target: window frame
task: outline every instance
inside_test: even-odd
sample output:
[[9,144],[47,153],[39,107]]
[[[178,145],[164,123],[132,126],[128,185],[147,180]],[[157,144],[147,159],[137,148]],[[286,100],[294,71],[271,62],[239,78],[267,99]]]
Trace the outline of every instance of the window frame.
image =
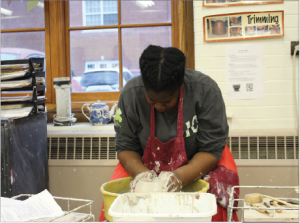
[[[106,29],[110,28],[114,29],[118,29],[118,42],[122,43],[122,28],[143,27],[166,26],[170,26],[172,31],[172,46],[179,47],[179,37],[178,39],[179,31],[178,23],[179,21],[178,6],[178,1],[171,1],[171,22],[165,23],[158,23],[136,24],[121,24],[121,13],[118,13],[118,25],[87,26],[79,27],[69,27],[69,1],[63,1],[64,13],[64,36],[65,34],[64,41],[65,43],[66,65],[65,67],[67,76],[70,76],[70,32],[74,30],[79,30],[86,31],[84,30],[102,29]],[[122,70],[122,46],[123,45],[119,44],[119,64],[120,84],[119,91],[113,92],[91,92],[93,93],[85,92],[72,92],[71,95],[72,100],[72,104],[81,104],[87,102],[92,102],[100,100],[106,103],[111,104],[118,102],[119,96],[123,85]],[[121,12],[121,7],[122,1],[118,1],[118,12]],[[51,101],[54,102],[54,100]]]
[[[102,1],[100,1],[100,12],[94,13],[87,13],[86,10],[86,4],[88,1],[83,1],[82,1],[83,17],[83,27],[86,27],[87,21],[86,16],[89,15],[100,15],[101,17],[101,24],[100,24],[101,26],[104,25],[104,15],[109,14],[114,14],[118,13],[118,11],[116,12],[104,12],[104,2]],[[90,1],[88,2],[96,2],[94,1]]]
[[[56,1],[44,0],[45,20],[45,27],[41,29],[45,32],[45,46],[47,82],[46,103],[48,114],[48,122],[51,122],[52,117],[56,109],[56,95],[53,86],[53,79],[57,77],[71,77],[70,68],[70,41],[69,36],[70,30],[83,30],[83,32],[90,32],[95,31],[92,26],[87,26],[80,28],[69,27],[69,1]],[[193,1],[171,1],[171,23],[137,24],[120,25],[121,18],[121,14],[118,13],[118,25],[109,25],[99,26],[99,31],[102,32],[109,27],[118,30],[118,41],[121,42],[121,28],[141,27],[166,26],[170,26],[172,31],[172,46],[180,49],[186,54],[187,60],[187,67],[194,69],[194,45],[193,12]],[[85,103],[93,103],[100,100],[106,103],[110,106],[118,101],[120,92],[124,83],[120,83],[120,90],[115,92],[94,92],[90,93],[72,92],[71,94],[72,112],[78,113],[78,117],[81,113],[81,106]],[[122,46],[119,44],[119,54],[120,82],[122,82],[123,78],[121,78],[122,70]],[[26,95],[29,93],[25,92],[16,94],[12,93],[3,94],[3,96],[9,96]],[[19,29],[18,31],[23,32],[32,30],[35,31],[39,29]],[[121,8],[121,1],[118,1],[118,12]],[[17,30],[4,30],[3,33],[16,31]]]

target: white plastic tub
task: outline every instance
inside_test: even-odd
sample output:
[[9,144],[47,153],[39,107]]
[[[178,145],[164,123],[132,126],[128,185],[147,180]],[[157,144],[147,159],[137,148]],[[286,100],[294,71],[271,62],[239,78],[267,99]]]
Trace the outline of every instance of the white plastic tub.
[[214,195],[209,193],[188,193],[127,193],[118,196],[109,209],[108,214],[113,217],[113,221],[117,221],[121,218],[128,219],[130,218],[142,221],[147,218],[152,218],[156,221],[194,221],[207,222],[211,221],[212,216],[217,213],[216,199]]

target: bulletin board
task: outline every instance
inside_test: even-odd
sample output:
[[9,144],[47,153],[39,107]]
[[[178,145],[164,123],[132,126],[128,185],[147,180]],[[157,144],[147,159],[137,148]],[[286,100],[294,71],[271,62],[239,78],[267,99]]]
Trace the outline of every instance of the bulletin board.
[[203,33],[205,42],[231,41],[262,38],[277,37],[284,36],[284,11],[267,11],[265,12],[249,12],[226,14],[215,15],[207,16],[203,17]]
[[283,0],[267,0],[263,1],[257,0],[220,0],[203,0],[203,7],[219,7],[230,6],[247,5],[251,5],[266,4],[270,4],[283,3]]

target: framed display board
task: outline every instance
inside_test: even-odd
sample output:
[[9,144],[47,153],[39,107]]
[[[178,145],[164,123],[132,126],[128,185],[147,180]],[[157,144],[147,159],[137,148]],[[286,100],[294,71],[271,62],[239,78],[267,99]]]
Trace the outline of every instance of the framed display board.
[[283,0],[267,0],[263,1],[257,0],[220,0],[203,0],[203,7],[218,7],[229,6],[246,5],[266,4],[270,4],[283,3]]
[[203,33],[205,42],[228,41],[251,39],[263,38],[284,36],[284,15],[283,11],[270,11],[268,12],[249,12],[226,14],[214,15],[203,17]]

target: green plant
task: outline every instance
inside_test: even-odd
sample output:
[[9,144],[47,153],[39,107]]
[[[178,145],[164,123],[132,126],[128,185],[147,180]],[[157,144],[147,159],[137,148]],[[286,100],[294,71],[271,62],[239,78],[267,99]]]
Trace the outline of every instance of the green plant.
[[28,12],[34,8],[35,6],[36,8],[36,6],[39,2],[39,0],[29,0],[27,4],[27,12]]

